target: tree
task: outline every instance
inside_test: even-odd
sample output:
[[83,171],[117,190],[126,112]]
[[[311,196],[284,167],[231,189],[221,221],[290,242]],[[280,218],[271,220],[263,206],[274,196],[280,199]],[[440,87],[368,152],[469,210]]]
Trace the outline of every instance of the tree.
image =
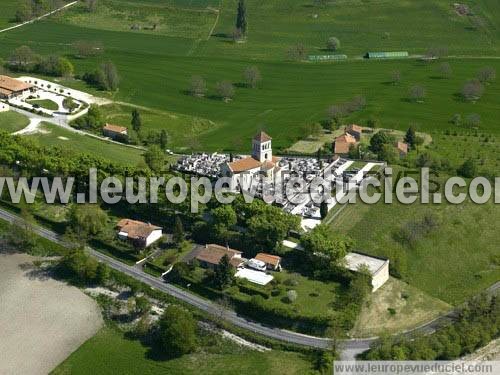
[[314,228],[314,229],[302,236],[301,243],[305,251],[311,259],[319,261],[318,265],[326,259],[330,262],[331,266],[335,266],[339,265],[353,245],[352,240],[348,237],[341,234],[332,232],[328,226],[321,224]]
[[142,315],[148,312],[151,308],[151,303],[147,297],[143,296],[139,296],[135,298],[135,313],[138,315]]
[[57,75],[61,77],[69,77],[73,76],[74,70],[73,64],[66,58],[62,57],[58,57],[57,68]]
[[173,240],[175,244],[179,245],[183,242],[184,238],[184,228],[181,220],[179,216],[175,216],[175,222],[173,234]]
[[477,172],[477,168],[473,159],[472,158],[468,158],[457,170],[457,174],[463,177],[467,178],[471,178],[475,177]]
[[226,253],[221,259],[219,263],[215,268],[213,276],[213,281],[215,286],[221,290],[224,290],[234,282],[234,271],[229,258]]
[[475,113],[468,115],[465,120],[465,124],[469,127],[473,128],[478,127],[481,123],[481,117],[479,114]]
[[159,144],[162,149],[165,149],[167,146],[169,141],[169,137],[168,132],[164,129],[163,128],[160,132],[159,137]]
[[423,102],[425,98],[426,94],[425,88],[423,86],[419,85],[415,85],[410,88],[409,93],[409,99],[415,102]]
[[452,69],[450,64],[446,62],[444,62],[440,64],[438,68],[438,72],[441,78],[448,79],[452,76]]
[[320,205],[320,213],[321,219],[325,219],[328,214],[328,205],[326,201],[322,201]]
[[390,82],[394,85],[396,85],[400,83],[401,81],[401,75],[400,71],[396,70],[395,70],[391,72],[390,77]]
[[96,270],[96,280],[99,284],[103,285],[109,280],[111,272],[110,268],[104,263],[99,263]]
[[105,228],[108,218],[107,214],[96,204],[87,204],[83,205],[79,204],[75,204],[70,208],[68,216],[68,228],[66,233],[71,238],[73,238],[79,242],[77,243],[84,244],[92,237],[97,235],[102,232],[103,228]]
[[36,54],[32,51],[30,47],[26,46],[20,46],[12,52],[12,54],[8,57],[7,62],[8,67],[13,70],[20,71],[31,71],[34,67],[40,60],[40,56]]
[[58,266],[59,271],[63,273],[66,276],[80,282],[86,283],[95,281],[97,276],[98,261],[88,255],[82,249],[74,249],[65,253]]
[[93,13],[97,11],[98,4],[98,0],[84,0],[84,3],[87,11],[91,13]]
[[102,127],[104,123],[104,119],[98,105],[94,104],[91,104],[86,115],[80,117],[75,120],[75,127],[82,129],[96,130]]
[[211,211],[213,223],[215,225],[222,225],[229,229],[231,227],[237,224],[237,215],[231,205],[222,205]]
[[411,125],[408,129],[404,138],[404,140],[412,149],[415,145],[416,137],[416,133],[414,127],[412,126]]
[[206,83],[204,79],[200,76],[192,76],[191,78],[189,91],[190,95],[197,97],[203,97],[205,94],[207,90]]
[[137,109],[133,109],[132,113],[132,117],[131,124],[134,131],[139,134],[141,132],[142,126],[142,121],[140,113]]
[[462,122],[462,118],[461,114],[457,113],[455,114],[454,114],[451,120],[451,124],[452,123],[456,126],[460,126]]
[[335,37],[330,37],[327,42],[327,49],[331,51],[335,51],[339,50],[341,45],[339,39]]
[[15,21],[20,23],[28,21],[33,18],[33,12],[31,4],[31,1],[25,0],[21,2],[21,3],[16,11],[15,16]]
[[103,46],[101,42],[95,41],[79,40],[74,42],[72,46],[75,51],[75,56],[79,58],[85,58],[97,55],[103,52]]
[[164,151],[157,145],[153,145],[149,147],[144,156],[146,163],[153,172],[159,173],[163,171],[166,163],[166,159]]
[[466,82],[462,89],[462,95],[464,99],[468,101],[472,101],[479,100],[483,94],[484,92],[484,87],[482,83],[481,83],[479,79],[473,79]]
[[384,145],[391,145],[395,143],[395,140],[393,136],[392,136],[388,133],[384,131],[380,131],[376,133],[375,133],[370,140],[370,150],[374,153],[378,155],[382,150]]
[[159,321],[159,336],[163,349],[170,355],[174,357],[179,356],[193,352],[197,348],[196,329],[196,322],[190,312],[187,311],[173,304],[169,304],[163,314]]
[[256,66],[250,66],[245,69],[244,74],[245,81],[248,87],[255,88],[257,87],[262,78],[261,74],[259,70]]
[[287,54],[289,59],[292,60],[301,61],[299,60],[304,60],[306,56],[306,50],[304,45],[300,43],[290,47],[288,50]]
[[287,293],[286,297],[288,302],[291,303],[295,302],[298,296],[298,293],[294,290],[289,290]]
[[234,87],[232,83],[228,81],[221,81],[216,84],[216,90],[219,96],[226,102],[230,100],[234,97],[235,91]]
[[339,125],[341,124],[342,120],[342,118],[346,115],[344,107],[341,105],[331,105],[327,110],[327,115],[328,119],[338,126]]
[[323,127],[318,123],[313,123],[308,127],[309,135],[312,136],[314,138],[318,138],[322,133],[323,135]]
[[496,79],[496,70],[492,67],[484,67],[478,72],[477,79],[483,84],[488,84],[492,82]]
[[118,87],[120,80],[116,66],[110,61],[108,61],[101,65],[101,69],[104,80],[104,82],[106,90],[114,91],[118,89]]
[[236,29],[241,31],[242,35],[245,35],[247,31],[246,7],[245,1],[243,0],[239,0],[238,4],[236,22]]

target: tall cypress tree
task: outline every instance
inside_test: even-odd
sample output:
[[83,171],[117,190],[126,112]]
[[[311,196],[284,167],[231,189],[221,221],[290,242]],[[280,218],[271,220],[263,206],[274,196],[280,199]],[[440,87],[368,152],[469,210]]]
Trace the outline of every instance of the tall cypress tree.
[[246,11],[246,5],[244,0],[239,0],[238,5],[237,15],[236,24],[236,28],[241,31],[241,32],[244,36],[246,33],[247,28]]

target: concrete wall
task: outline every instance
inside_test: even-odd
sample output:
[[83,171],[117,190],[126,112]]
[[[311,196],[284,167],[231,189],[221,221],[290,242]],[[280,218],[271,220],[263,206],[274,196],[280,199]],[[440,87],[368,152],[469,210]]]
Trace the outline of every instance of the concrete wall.
[[373,288],[372,290],[373,292],[380,288],[384,283],[388,281],[389,277],[389,261],[386,261],[384,265],[377,273],[372,276],[372,284]]
[[148,247],[155,242],[159,240],[162,236],[162,230],[160,229],[152,232],[146,240],[146,247]]

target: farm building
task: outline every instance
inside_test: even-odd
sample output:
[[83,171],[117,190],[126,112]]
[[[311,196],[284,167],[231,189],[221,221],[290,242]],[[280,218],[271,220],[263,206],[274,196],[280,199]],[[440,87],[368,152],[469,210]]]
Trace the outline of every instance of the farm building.
[[334,153],[337,155],[345,155],[349,153],[350,148],[354,146],[357,142],[356,138],[348,133],[345,134],[336,138],[334,142]]
[[143,248],[149,247],[150,245],[159,240],[162,236],[162,228],[155,226],[151,224],[133,220],[127,219],[123,219],[118,222],[117,226],[118,232],[118,237],[123,240],[128,240],[134,243],[135,246]]
[[0,99],[10,99],[24,94],[33,90],[34,86],[30,84],[21,81],[4,75],[0,75]]
[[345,133],[348,134],[349,134],[355,138],[358,143],[361,139],[362,133],[362,127],[358,125],[352,124],[345,128]]
[[273,156],[272,151],[272,138],[264,132],[261,132],[252,139],[252,155],[242,159],[223,164],[222,169],[222,175],[232,178],[231,187],[232,190],[236,190],[237,186],[249,186],[253,176],[258,174],[264,177],[267,182],[272,182],[280,169],[278,165],[279,158]]
[[265,253],[259,253],[255,256],[254,260],[255,259],[264,263],[265,263],[266,267],[268,270],[279,271],[281,270],[281,257],[278,256]]
[[112,139],[119,140],[123,140],[127,138],[128,136],[128,129],[125,127],[111,124],[107,124],[103,127],[102,132],[103,130],[103,135]]
[[208,244],[204,246],[199,246],[193,250],[193,251],[190,255],[190,260],[187,262],[191,262],[196,259],[199,263],[201,267],[209,269],[214,269],[220,262],[223,257],[227,255],[229,259],[232,266],[236,268],[240,267],[247,260],[244,258],[242,258],[242,252],[226,247],[214,244]]
[[380,258],[378,258],[359,253],[352,252],[347,254],[345,258],[345,262],[346,268],[357,273],[362,267],[366,267],[371,275],[372,291],[375,291],[383,285],[389,278],[389,260]]
[[400,58],[404,58],[409,56],[408,52],[404,51],[399,51],[397,52],[368,52],[365,56],[366,58],[371,59],[387,59]]

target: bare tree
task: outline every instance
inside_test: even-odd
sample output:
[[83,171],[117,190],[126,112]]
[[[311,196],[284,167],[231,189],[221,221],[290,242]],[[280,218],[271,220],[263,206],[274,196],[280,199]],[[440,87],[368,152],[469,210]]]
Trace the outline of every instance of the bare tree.
[[216,90],[219,96],[225,101],[229,101],[233,98],[235,94],[235,90],[233,84],[229,81],[221,81],[216,84]]
[[479,114],[475,113],[471,114],[470,114],[466,117],[465,122],[466,125],[472,128],[477,127],[481,124],[481,117]]
[[409,93],[409,99],[415,102],[423,102],[425,98],[426,94],[425,88],[423,86],[419,85],[415,85],[410,88]]
[[401,81],[401,74],[399,70],[395,70],[391,72],[390,77],[390,82],[394,85],[396,85],[400,83]]
[[445,57],[448,53],[448,49],[445,47],[429,47],[425,54],[425,58],[430,59],[435,59]]
[[98,0],[84,0],[84,1],[87,11],[92,13],[96,12],[98,5]]
[[480,99],[484,92],[484,87],[482,83],[477,79],[473,79],[466,82],[462,89],[462,95],[465,100],[470,101],[474,101]]
[[101,42],[97,41],[78,40],[74,42],[72,46],[75,50],[76,57],[83,58],[94,56],[101,54],[104,50],[103,46]]
[[288,50],[288,58],[291,60],[304,60],[306,56],[306,50],[304,45],[300,43],[296,44],[297,45],[291,46]]
[[254,88],[256,88],[261,80],[263,79],[259,70],[256,66],[250,66],[245,69],[244,74],[245,81],[249,87]]
[[452,69],[450,64],[446,62],[442,63],[441,63],[438,68],[438,72],[441,78],[449,79],[452,75]]
[[337,125],[341,123],[342,118],[345,114],[345,111],[342,105],[331,105],[327,110],[327,114],[328,118],[337,124]]
[[478,73],[477,77],[480,82],[484,84],[488,84],[492,82],[496,79],[496,70],[492,67],[483,67]]
[[189,91],[192,96],[200,97],[204,96],[207,90],[205,80],[200,76],[192,76],[190,83],[190,86]]

